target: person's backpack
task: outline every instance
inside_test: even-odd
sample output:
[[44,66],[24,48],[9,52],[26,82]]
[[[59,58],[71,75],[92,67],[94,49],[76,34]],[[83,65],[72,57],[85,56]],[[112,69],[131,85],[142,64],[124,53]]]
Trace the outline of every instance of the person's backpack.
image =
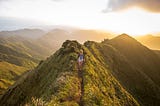
[[80,55],[79,57],[81,61],[82,60],[84,59],[84,55]]

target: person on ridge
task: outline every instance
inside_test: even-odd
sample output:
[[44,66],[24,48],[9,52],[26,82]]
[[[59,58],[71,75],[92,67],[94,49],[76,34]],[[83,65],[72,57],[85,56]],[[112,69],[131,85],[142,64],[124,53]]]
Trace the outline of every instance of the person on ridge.
[[84,56],[83,50],[81,48],[78,58],[78,66],[79,70],[81,70],[84,62],[85,61]]

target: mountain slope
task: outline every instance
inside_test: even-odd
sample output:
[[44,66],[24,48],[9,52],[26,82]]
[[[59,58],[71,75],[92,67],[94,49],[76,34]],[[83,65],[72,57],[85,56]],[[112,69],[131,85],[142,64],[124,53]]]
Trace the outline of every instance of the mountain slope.
[[[30,71],[23,75],[21,79],[15,83],[12,87],[8,89],[4,95],[0,98],[1,104],[12,105],[28,104],[29,105],[38,103],[52,106],[53,104],[62,106],[71,105],[89,106],[93,104],[94,105],[106,105],[133,106],[139,104],[143,106],[160,106],[160,68],[159,64],[160,62],[160,58],[159,51],[154,51],[149,49],[131,37],[125,34],[119,36],[110,40],[105,40],[100,43],[89,41],[82,45],[75,41],[68,41],[64,42],[62,46],[55,54],[50,57],[45,61],[41,61],[34,71]],[[79,50],[79,49],[83,48],[85,52],[85,56],[86,60],[82,73],[77,71],[77,64],[76,62]]]
[[136,37],[137,40],[146,46],[152,49],[156,50],[160,50],[160,37],[159,36],[147,35],[146,36]]
[[0,94],[1,96],[8,87],[9,86],[11,86],[14,82],[16,80],[20,77],[19,76],[27,70],[27,68],[23,67],[8,63],[9,62],[3,62],[5,61],[1,62],[0,63],[0,68],[1,66],[0,71]]
[[19,76],[27,70],[33,69],[37,64],[38,62],[38,60],[23,53],[15,50],[7,46],[0,44],[0,95],[5,91],[3,90],[7,89],[7,87],[11,85],[16,81]]
[[[24,72],[28,70],[30,70],[34,68],[38,63],[41,59],[45,59],[50,53],[51,55],[51,50],[47,50],[49,49],[46,47],[45,47],[35,40],[34,40],[16,35],[3,35],[5,36],[0,36],[0,62],[1,66],[0,69],[1,71],[0,76],[5,76],[5,78],[1,77],[0,78],[0,79],[2,83],[0,83],[0,90],[1,88],[0,94],[2,94],[3,90],[4,90],[14,82],[15,81],[17,80],[17,76],[19,76]],[[20,74],[14,74],[12,73],[17,73],[21,68],[22,70]],[[13,82],[7,85],[6,81],[9,82]],[[9,67],[5,67],[8,65],[9,65]]]
[[[44,31],[37,29],[23,29],[12,31],[1,31],[0,34],[0,61],[2,61],[1,65],[0,70],[4,70],[1,72],[5,73],[5,80],[12,82],[16,81],[17,79],[18,78],[14,78],[12,79],[11,73],[17,73],[18,69],[23,67],[25,70],[22,71],[24,72],[30,70],[35,67],[40,60],[44,59],[51,54],[57,50],[63,42],[67,39],[77,39],[84,42],[86,39],[90,39],[97,40],[103,39],[104,36],[109,36],[105,33],[99,32],[92,30],[85,30],[73,29],[59,28],[51,31],[46,34],[45,33]],[[9,64],[11,69],[7,68],[3,68],[7,65],[5,64]],[[0,83],[0,88],[5,88],[3,87],[4,85],[4,83]],[[101,34],[102,37],[100,38],[96,38]],[[15,65],[20,68],[15,68],[14,69]],[[6,85],[10,86],[9,85],[9,84],[5,84]],[[1,90],[0,93],[1,94],[2,94]],[[17,75],[20,76],[20,75],[21,74]],[[4,87],[6,88],[7,88],[6,86]],[[15,77],[17,76],[16,74]]]
[[160,57],[160,50],[155,50],[154,52]]
[[0,32],[0,36],[20,36],[25,38],[36,39],[40,37],[46,33],[42,30],[38,29],[18,29],[20,30],[8,31],[2,31]]
[[[134,99],[118,82],[112,75],[109,68],[105,65],[102,65],[99,60],[97,60],[93,54],[84,46],[75,41],[65,41],[62,46],[56,53],[46,60],[42,62],[36,67],[34,71],[28,72],[22,79],[17,82],[1,97],[0,101],[0,105],[15,105],[26,104],[30,105],[35,103],[48,105],[65,106],[67,105],[72,106],[89,106],[93,105],[102,106],[114,105],[119,106],[138,106],[138,103]],[[84,49],[86,62],[85,63],[82,72],[77,71],[77,59],[78,53],[80,49]]]
[[45,35],[39,38],[38,41],[42,43],[44,45],[50,48],[51,49],[55,49],[59,50],[58,49],[62,43],[66,40],[76,40],[80,42],[84,42],[88,40],[98,41],[102,41],[105,38],[111,38],[115,35],[114,34],[101,31],[94,30],[90,30],[76,29],[69,30],[61,29],[58,28],[50,31]]
[[85,44],[89,49],[101,63],[106,65],[110,68],[111,72],[122,85],[134,96],[136,100],[138,100],[141,105],[146,106],[159,106],[160,104],[160,84],[160,69],[159,62],[160,64],[160,59],[157,54],[153,51],[147,48],[138,42],[136,40],[125,34],[123,34],[111,40],[107,40],[101,43],[89,42]]
[[11,36],[0,36],[0,44],[4,45],[13,49],[17,51],[21,52],[25,54],[36,58],[43,59],[47,56],[51,54],[51,50],[49,50],[49,48],[44,46],[43,44],[36,39],[31,39],[23,37],[16,35],[15,36],[13,35]]

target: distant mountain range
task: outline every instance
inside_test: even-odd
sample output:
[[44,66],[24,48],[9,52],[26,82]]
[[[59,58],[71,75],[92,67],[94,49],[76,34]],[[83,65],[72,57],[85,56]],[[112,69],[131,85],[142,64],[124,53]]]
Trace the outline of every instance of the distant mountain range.
[[37,29],[21,29],[23,30],[9,31],[4,31],[0,32],[0,73],[0,93],[1,95],[4,91],[6,89],[11,85],[25,72],[33,69],[38,64],[41,59],[44,59],[51,54],[51,50],[48,49],[50,48],[45,47],[39,43],[36,39],[37,39],[45,34],[45,32],[41,30]]
[[[0,69],[2,74],[0,74],[0,94],[9,86],[14,83],[22,73],[23,73],[27,70],[32,70],[39,62],[47,57],[56,51],[62,44],[65,40],[70,39],[80,39],[81,42],[83,42],[90,39],[95,40],[101,40],[105,37],[110,36],[106,33],[104,33],[92,30],[80,30],[72,28],[67,28],[65,29],[64,27],[60,29],[54,29],[48,32],[38,29],[23,29],[12,31],[1,31],[0,34],[0,65],[1,65]],[[103,36],[101,38],[97,38],[98,34]],[[9,65],[8,69],[6,66]],[[21,70],[20,72],[18,71]]]
[[8,36],[8,37],[11,36],[18,36],[26,38],[36,39],[42,36],[43,35],[47,34],[46,33],[45,31],[38,29],[19,29],[21,30],[7,31],[1,31],[0,33],[0,37],[5,36],[5,37]]
[[[121,106],[159,106],[160,104],[160,64],[160,58],[159,51],[155,51],[151,50],[143,45],[133,38],[125,34],[123,34],[110,40],[106,39],[101,42],[90,41],[86,41],[83,45],[76,41],[72,41],[68,40],[63,43],[61,48],[48,58],[45,60],[40,62],[38,66],[32,71],[30,71],[22,75],[20,79],[4,93],[0,99],[0,105],[46,105],[53,106],[51,105],[62,106]],[[85,59],[85,63],[83,67],[82,72],[78,70],[77,66],[77,62],[78,54],[80,49],[84,49]],[[57,33],[55,30],[39,39],[48,37],[52,41],[49,36],[55,34],[64,39],[66,32],[61,31]],[[56,40],[56,37],[53,39]]]
[[143,44],[152,49],[156,50],[160,50],[160,36],[149,35],[143,36],[142,36],[135,38]]

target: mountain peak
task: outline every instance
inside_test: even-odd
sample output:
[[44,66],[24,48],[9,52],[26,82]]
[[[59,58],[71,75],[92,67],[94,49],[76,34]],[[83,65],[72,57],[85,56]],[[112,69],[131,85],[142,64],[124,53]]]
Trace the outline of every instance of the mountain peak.
[[74,47],[72,46],[76,47],[81,45],[75,40],[66,40],[62,45],[62,47],[66,48],[66,47],[70,48],[68,47]]
[[127,34],[124,33],[120,35],[112,39],[135,39],[133,38]]
[[130,36],[126,34],[122,34],[110,40],[109,42],[114,44],[123,45],[121,46],[125,45],[129,45],[127,46],[135,45],[133,46],[137,45],[141,45],[140,44],[137,40]]

